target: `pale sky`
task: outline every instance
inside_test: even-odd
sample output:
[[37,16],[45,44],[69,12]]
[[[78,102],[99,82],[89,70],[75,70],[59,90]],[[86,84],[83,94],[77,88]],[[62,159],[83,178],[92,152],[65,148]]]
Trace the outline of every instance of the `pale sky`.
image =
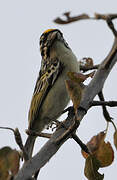
[[[117,4],[116,0],[97,0],[99,1],[89,0],[86,1],[82,0],[61,0],[57,1],[53,0],[49,1],[29,0],[1,0],[0,3],[0,79],[1,86],[0,91],[0,126],[5,126],[14,128],[18,127],[22,135],[23,142],[25,142],[27,135],[25,134],[25,130],[28,126],[28,112],[33,91],[40,67],[41,58],[39,50],[39,37],[46,29],[57,28],[62,31],[66,40],[78,58],[79,59],[86,57],[92,57],[95,64],[99,64],[105,57],[108,53],[113,42],[113,36],[111,32],[104,21],[90,21],[86,20],[77,22],[64,26],[53,23],[53,19],[59,16],[66,11],[72,11],[72,15],[77,15],[83,13],[89,13],[92,17],[95,12],[102,13],[117,13]],[[73,140],[69,140],[64,144],[53,158],[41,170],[39,178],[41,180],[54,180],[65,179],[69,180],[73,179],[86,180],[84,173],[84,160],[80,152],[80,148]],[[101,107],[95,107],[89,110],[89,111],[83,120],[77,132],[78,136],[86,143],[93,136],[106,128],[106,123],[102,114]],[[117,100],[117,89],[115,81],[116,73],[116,68],[115,66],[104,86],[104,92],[106,100]],[[9,131],[5,130],[0,130],[0,148],[4,146],[9,146],[13,148],[19,149],[15,142],[13,134]],[[116,175],[117,163],[114,162],[111,166],[100,170],[100,172],[105,174],[105,180],[116,179]],[[44,144],[46,140],[42,138],[38,138],[35,149],[35,152]],[[117,117],[116,108],[108,108],[111,115],[114,119],[116,125],[117,123]],[[107,138],[113,142],[112,137],[113,137],[114,129],[111,124]],[[115,161],[117,161],[116,150],[115,152]],[[115,24],[117,28],[117,20]]]

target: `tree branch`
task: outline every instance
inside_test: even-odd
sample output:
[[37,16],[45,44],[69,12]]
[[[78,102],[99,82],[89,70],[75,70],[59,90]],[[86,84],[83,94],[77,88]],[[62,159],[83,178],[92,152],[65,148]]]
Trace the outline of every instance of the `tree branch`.
[[92,101],[90,106],[102,106],[103,105],[111,107],[117,107],[117,101]]
[[70,14],[70,12],[66,12],[63,14],[66,18],[66,20],[61,19],[63,18],[57,17],[54,21],[55,23],[60,24],[69,24],[69,23],[81,20],[85,19],[89,19],[89,16],[87,14],[83,14],[76,16],[71,17]]
[[[110,115],[108,111],[106,106],[104,105],[102,105],[103,114],[106,121],[108,122],[112,122],[112,118],[113,119]],[[98,93],[99,98],[101,101],[105,101],[102,91]]]
[[[90,107],[90,105],[94,98],[102,89],[104,85],[104,83],[108,76],[112,68],[116,62],[117,60],[117,40],[116,36],[112,48],[109,54],[101,64],[96,73],[94,77],[86,88],[85,88],[83,96],[81,101],[80,106],[77,111],[77,121],[73,113],[69,113],[68,117],[67,118],[64,123],[65,123],[65,127],[69,127],[67,131],[64,127],[59,128],[52,136],[50,139],[32,159],[28,160],[24,165],[15,178],[15,180],[22,180],[20,179],[26,180],[30,179],[33,174],[34,174],[46,164],[59,149],[66,140],[71,137],[71,133],[73,133],[78,127],[86,112],[85,110],[89,111],[88,110]],[[59,138],[59,142],[58,140]]]
[[81,70],[84,72],[91,70],[98,69],[99,67],[99,65],[95,65],[90,67],[82,66],[81,64],[80,69]]

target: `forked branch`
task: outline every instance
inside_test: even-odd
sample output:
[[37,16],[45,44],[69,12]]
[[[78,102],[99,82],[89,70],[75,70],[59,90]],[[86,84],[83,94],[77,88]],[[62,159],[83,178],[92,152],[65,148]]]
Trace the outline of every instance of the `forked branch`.
[[[111,70],[115,64],[117,60],[117,40],[116,33],[113,33],[115,37],[115,39],[111,50],[107,57],[103,60],[98,69],[94,77],[86,88],[85,88],[83,96],[81,100],[80,106],[77,111],[77,120],[75,120],[75,118],[74,113],[70,112],[66,120],[64,121],[65,127],[68,127],[68,129],[61,127],[58,129],[56,131],[48,141],[37,154],[24,164],[24,165],[15,178],[15,180],[19,180],[23,179],[24,180],[31,179],[32,175],[34,174],[46,164],[51,158],[59,149],[64,142],[69,138],[70,138],[72,133],[77,129],[80,124],[81,121],[90,107],[91,103],[96,95],[101,91],[108,76]],[[110,29],[113,31],[110,24],[112,23],[111,18],[110,18],[108,14],[107,16],[106,14],[105,19]],[[111,23],[108,23],[109,20]],[[114,19],[114,14],[113,17]]]

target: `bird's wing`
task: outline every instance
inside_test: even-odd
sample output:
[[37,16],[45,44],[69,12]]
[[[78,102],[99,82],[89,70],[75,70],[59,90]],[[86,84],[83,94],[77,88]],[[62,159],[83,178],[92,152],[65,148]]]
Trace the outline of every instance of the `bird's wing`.
[[38,115],[39,113],[40,108],[44,100],[51,88],[55,82],[58,76],[61,72],[63,68],[63,66],[60,61],[56,58],[57,59],[51,59],[46,62],[43,62],[42,66],[41,64],[41,68],[38,79],[37,80],[33,95],[29,112],[29,118],[28,116],[29,122],[29,127],[33,126],[32,125],[32,124]]

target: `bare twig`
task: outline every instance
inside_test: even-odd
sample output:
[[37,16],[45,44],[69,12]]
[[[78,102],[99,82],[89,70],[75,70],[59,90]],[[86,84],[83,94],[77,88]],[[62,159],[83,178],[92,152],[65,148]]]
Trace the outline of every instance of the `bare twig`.
[[72,134],[72,138],[77,142],[75,143],[78,143],[82,150],[89,154],[90,154],[90,153],[87,147],[80,139],[76,134]]
[[117,101],[92,101],[90,106],[102,106],[103,105],[111,107],[117,107]]
[[52,135],[53,134],[46,133],[42,133],[38,136],[50,139]]
[[90,16],[86,14],[82,14],[77,16],[70,16],[70,12],[66,12],[62,14],[66,17],[66,20],[63,20],[63,19],[59,17],[54,20],[55,23],[60,24],[68,24],[76,21],[89,19],[94,20],[96,19],[101,20],[106,20],[109,27],[112,31],[115,37],[116,35],[117,37],[117,31],[116,31],[112,22],[112,20],[117,18],[117,14],[105,14],[107,15],[103,14],[95,13],[94,17],[90,17]]
[[69,24],[69,23],[81,20],[85,19],[89,19],[89,16],[87,14],[83,14],[76,16],[71,17],[70,14],[70,12],[67,12],[63,14],[66,18],[66,20],[63,20],[63,19],[59,17],[54,20],[55,23],[60,24]]
[[[111,122],[113,118],[111,117],[110,116],[108,111],[105,105],[104,104],[102,105],[103,113],[105,120]],[[101,101],[105,101],[102,91],[101,90],[98,94],[99,98]]]
[[10,130],[14,133],[15,130],[13,128],[7,127],[0,127],[0,129],[5,129]]
[[82,66],[81,64],[80,69],[81,70],[84,72],[91,70],[98,69],[99,67],[99,65],[95,65],[90,67]]
[[34,131],[28,130],[26,130],[26,133],[29,135],[33,136],[37,136],[47,138],[51,138],[52,134],[46,133],[39,133]]
[[115,37],[117,36],[117,31],[116,31],[112,21],[113,19],[117,18],[117,14],[107,14],[107,15],[95,13],[95,19],[101,19],[106,20],[108,25],[112,31]]
[[[105,106],[106,102],[105,104],[102,104],[103,114],[107,122],[107,123],[111,122],[115,130],[117,129],[113,121],[111,120],[114,118],[110,117],[110,116],[106,108],[106,104]],[[99,95],[100,100],[105,101],[104,97],[102,92],[101,92],[97,95]],[[106,103],[109,104],[110,104],[111,107],[114,107],[117,105],[117,102],[115,101],[113,102],[108,103],[110,102]],[[114,106],[112,106],[112,105],[113,105]]]
[[95,13],[95,19],[100,19],[107,20],[107,16],[112,20],[117,18],[117,14],[105,14],[107,15],[103,14]]

